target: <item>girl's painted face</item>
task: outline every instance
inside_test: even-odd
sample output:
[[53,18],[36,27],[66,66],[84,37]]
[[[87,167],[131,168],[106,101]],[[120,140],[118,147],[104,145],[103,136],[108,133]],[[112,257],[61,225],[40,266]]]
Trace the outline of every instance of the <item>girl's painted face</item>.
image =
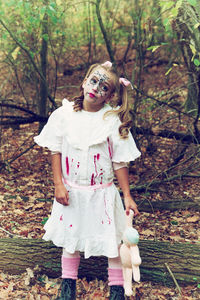
[[83,84],[84,94],[84,101],[93,105],[94,106],[99,106],[100,108],[103,106],[104,102],[108,102],[110,100],[112,92],[113,82],[111,79],[111,75],[105,70],[103,68],[99,68],[92,73]]

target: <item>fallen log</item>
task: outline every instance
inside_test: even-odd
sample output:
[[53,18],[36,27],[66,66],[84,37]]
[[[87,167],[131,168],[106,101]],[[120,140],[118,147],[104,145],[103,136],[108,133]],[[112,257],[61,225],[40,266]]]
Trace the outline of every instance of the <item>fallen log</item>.
[[138,206],[140,211],[146,212],[150,212],[152,213],[156,211],[164,211],[162,210],[174,211],[188,209],[193,209],[197,211],[199,211],[200,209],[200,203],[199,199],[196,201],[192,199],[177,199],[158,201],[148,201],[146,200],[141,202],[136,199],[137,200],[135,200]]
[[[141,240],[139,243],[140,253],[142,258],[141,273],[141,281],[151,281],[166,285],[173,285],[173,280],[166,267],[167,264],[174,276],[179,283],[190,284],[188,283],[200,282],[200,245],[183,243],[174,243],[145,240]],[[37,239],[32,239],[4,238],[0,240],[0,271],[12,274],[19,274],[25,272],[27,268],[32,268],[39,267],[41,273],[48,275],[50,277],[60,277],[60,264],[61,248],[55,247],[52,243]],[[79,273],[80,278],[86,277],[89,280],[96,278],[104,280],[107,280],[107,259],[104,257],[92,257],[88,259],[84,259],[82,255]]]

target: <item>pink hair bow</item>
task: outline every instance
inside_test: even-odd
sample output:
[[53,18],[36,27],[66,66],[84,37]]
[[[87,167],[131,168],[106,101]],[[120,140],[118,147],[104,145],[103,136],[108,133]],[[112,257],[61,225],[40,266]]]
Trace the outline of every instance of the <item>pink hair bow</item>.
[[112,67],[112,63],[109,61],[104,62],[102,65],[101,63],[102,66],[111,68]]
[[130,81],[125,78],[121,77],[120,79],[119,77],[119,83],[124,85],[126,87],[130,85],[131,85],[132,90],[133,88],[133,87]]

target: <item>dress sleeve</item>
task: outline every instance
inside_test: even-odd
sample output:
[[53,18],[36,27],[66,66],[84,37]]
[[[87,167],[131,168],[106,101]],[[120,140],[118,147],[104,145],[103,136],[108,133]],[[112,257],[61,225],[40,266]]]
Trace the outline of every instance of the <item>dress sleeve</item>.
[[121,162],[119,163],[113,162],[113,168],[115,171],[121,168],[126,167],[127,167],[127,163]]
[[34,141],[40,146],[42,147],[46,147],[51,151],[62,152],[62,148],[63,122],[63,108],[61,107],[57,109],[50,115],[50,116],[47,123],[44,127],[39,135],[34,137]]
[[120,136],[118,130],[118,128],[120,127],[116,126],[114,131],[112,135],[111,134],[112,152],[112,162],[118,163],[122,162],[127,163],[131,161],[133,161],[138,158],[141,154],[137,147],[135,142],[131,133],[129,131],[128,137],[125,139],[120,138]]

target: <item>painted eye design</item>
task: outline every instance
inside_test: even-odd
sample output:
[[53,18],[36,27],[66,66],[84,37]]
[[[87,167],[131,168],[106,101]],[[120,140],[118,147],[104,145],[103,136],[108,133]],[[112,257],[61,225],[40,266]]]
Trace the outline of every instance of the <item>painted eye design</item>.
[[102,91],[107,92],[108,91],[108,87],[107,86],[103,86],[101,87]]
[[94,77],[93,76],[90,80],[90,84],[94,86],[98,84],[97,88],[99,88],[97,89],[103,92],[107,92],[109,89],[107,85],[104,85],[106,84],[102,81],[106,81],[100,78],[100,80]]
[[98,81],[94,78],[91,78],[90,81],[91,84],[95,85],[97,82]]

